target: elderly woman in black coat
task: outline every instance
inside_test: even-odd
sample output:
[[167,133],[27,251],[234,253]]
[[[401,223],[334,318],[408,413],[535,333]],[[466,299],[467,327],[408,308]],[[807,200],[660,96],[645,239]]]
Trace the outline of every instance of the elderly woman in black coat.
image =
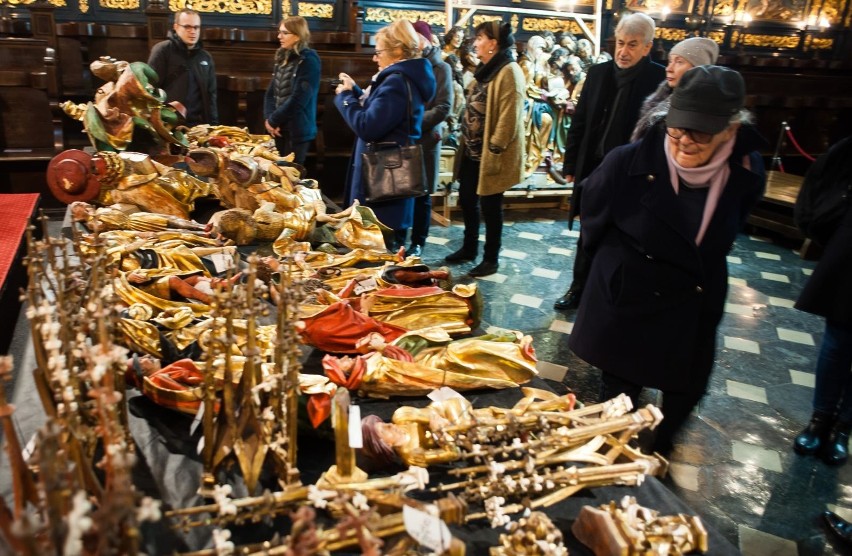
[[603,371],[602,400],[625,392],[635,404],[643,386],[663,391],[663,422],[659,425],[653,449],[664,454],[671,450],[673,437],[705,392],[714,362],[717,327],[723,314],[727,285],[726,257],[751,208],[757,202],[765,185],[765,172],[757,148],[765,143],[749,125],[742,125],[747,114],[742,111],[746,88],[738,72],[718,66],[701,66],[688,71],[673,94],[667,118],[638,142],[614,149],[584,183],[581,217],[586,250],[593,254],[593,263],[569,344],[574,353]]

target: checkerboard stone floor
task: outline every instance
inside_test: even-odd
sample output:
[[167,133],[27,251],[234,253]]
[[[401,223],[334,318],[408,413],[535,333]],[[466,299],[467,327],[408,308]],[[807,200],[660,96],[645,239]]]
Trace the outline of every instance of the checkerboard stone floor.
[[[791,451],[791,441],[809,419],[814,382],[814,367],[823,330],[823,319],[793,309],[794,302],[816,263],[801,260],[792,247],[759,235],[740,235],[728,257],[730,286],[725,315],[719,330],[717,358],[709,392],[688,422],[671,457],[671,474],[664,482],[747,556],[825,555],[842,553],[845,548],[827,536],[819,514],[830,508],[852,521],[852,465],[830,468],[816,459],[799,457]],[[596,402],[600,373],[574,356],[566,346],[573,327],[573,314],[554,311],[551,305],[569,286],[579,224],[569,232],[563,211],[532,209],[507,211],[499,273],[478,280],[485,302],[483,329],[493,326],[518,329],[533,336],[543,376],[558,377],[565,372],[561,382],[585,401]],[[443,266],[442,258],[460,246],[463,231],[458,221],[446,228],[434,224],[422,258],[431,266]],[[476,262],[450,267],[459,281]],[[654,403],[657,397],[650,391],[647,402]]]

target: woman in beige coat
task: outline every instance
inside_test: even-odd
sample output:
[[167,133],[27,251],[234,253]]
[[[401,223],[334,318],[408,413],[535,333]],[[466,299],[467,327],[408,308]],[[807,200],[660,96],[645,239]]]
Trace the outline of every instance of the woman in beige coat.
[[494,274],[499,268],[498,257],[501,246],[503,222],[503,193],[523,180],[524,133],[523,110],[525,80],[520,67],[515,61],[510,47],[515,43],[510,26],[496,21],[489,21],[476,26],[474,47],[481,62],[474,75],[474,79],[467,88],[467,103],[462,119],[462,142],[457,173],[459,184],[459,203],[464,217],[464,241],[461,248],[444,259],[451,264],[477,259],[480,216],[485,222],[485,242],[482,262],[467,273],[471,276],[478,277]]

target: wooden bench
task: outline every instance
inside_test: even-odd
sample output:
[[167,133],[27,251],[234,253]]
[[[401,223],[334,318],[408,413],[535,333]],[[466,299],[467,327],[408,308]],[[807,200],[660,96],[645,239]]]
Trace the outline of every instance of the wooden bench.
[[19,38],[0,38],[0,117],[0,193],[12,193],[31,192],[44,193],[48,192],[44,173],[51,158],[63,149],[63,143],[61,115],[56,96],[57,85],[53,52],[43,40]]

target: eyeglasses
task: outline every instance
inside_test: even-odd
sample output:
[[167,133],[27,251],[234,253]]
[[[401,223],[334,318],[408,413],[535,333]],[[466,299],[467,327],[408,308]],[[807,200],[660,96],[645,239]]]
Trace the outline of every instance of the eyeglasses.
[[391,49],[377,49],[374,51],[374,55],[377,56],[384,52],[385,52]]
[[688,136],[691,141],[698,144],[709,144],[715,135],[716,134],[687,129],[677,128],[667,128],[666,134],[673,139],[680,140],[684,135]]
[[189,25],[177,24],[177,25],[185,30],[190,31],[198,31],[202,28],[201,27],[200,25]]
[[293,35],[294,33],[285,30],[285,31],[278,30],[278,35]]

